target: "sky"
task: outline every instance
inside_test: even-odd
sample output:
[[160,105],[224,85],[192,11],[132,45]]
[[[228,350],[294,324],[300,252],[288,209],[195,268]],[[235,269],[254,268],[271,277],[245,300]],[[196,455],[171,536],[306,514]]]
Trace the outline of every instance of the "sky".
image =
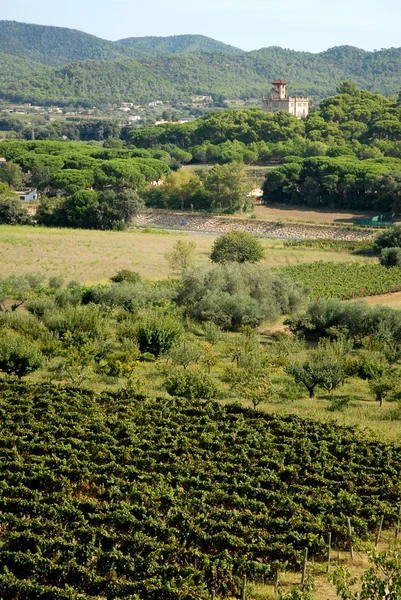
[[73,28],[110,40],[150,35],[163,36],[182,34],[202,34],[246,50],[251,50],[274,45],[297,50],[320,52],[337,45],[351,45],[368,50],[401,46],[401,0],[287,0],[17,0],[0,0],[0,19]]

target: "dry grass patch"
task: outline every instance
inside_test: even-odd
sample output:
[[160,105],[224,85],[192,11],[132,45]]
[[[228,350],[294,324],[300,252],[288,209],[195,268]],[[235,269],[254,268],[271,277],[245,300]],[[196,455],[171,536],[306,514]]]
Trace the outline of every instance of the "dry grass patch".
[[268,220],[277,221],[305,222],[319,224],[328,223],[333,224],[352,224],[353,217],[360,218],[369,218],[375,216],[376,213],[367,211],[365,212],[354,212],[326,209],[314,210],[306,207],[276,204],[278,205],[261,204],[263,205],[256,205],[254,211],[258,218]]
[[[156,231],[147,233],[140,229],[122,232],[14,226],[2,225],[0,229],[0,276],[38,272],[48,275],[61,275],[67,280],[75,279],[85,283],[105,282],[120,269],[130,269],[138,271],[144,278],[159,279],[177,275],[171,268],[165,258],[166,252],[170,252],[177,240],[194,241],[197,247],[197,263],[207,263],[212,244],[217,236],[204,234],[189,234],[178,232],[165,233]],[[278,267],[320,260],[340,262],[353,261],[363,262],[371,260],[344,252],[332,251],[310,248],[286,248],[282,240],[262,239],[261,241],[266,250],[266,256],[262,263],[266,268]]]

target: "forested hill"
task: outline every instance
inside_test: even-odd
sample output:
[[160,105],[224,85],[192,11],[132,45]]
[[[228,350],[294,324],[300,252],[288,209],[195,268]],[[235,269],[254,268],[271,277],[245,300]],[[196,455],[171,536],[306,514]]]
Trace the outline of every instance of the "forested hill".
[[27,58],[21,58],[0,52],[0,82],[15,82],[32,76],[38,73],[45,73],[51,71],[51,67],[47,67],[44,65],[33,61]]
[[351,46],[336,47],[318,54],[272,47],[250,52],[245,52],[203,36],[189,35],[166,37],[127,38],[118,42],[110,42],[76,30],[0,21],[0,51],[3,55],[0,64],[0,98],[10,101],[65,105],[103,106],[126,100],[149,102],[153,100],[189,100],[191,94],[204,94],[227,98],[259,98],[269,90],[271,78],[284,77],[290,82],[289,92],[309,95],[314,102],[334,93],[339,82],[346,80],[354,81],[361,88],[389,96],[397,94],[401,88],[401,48],[392,48],[370,53]]
[[243,50],[223,43],[202,35],[175,35],[166,37],[149,36],[141,37],[135,37],[119,40],[119,43],[135,49],[149,56],[161,56],[167,54],[180,54],[193,53],[200,54],[212,52],[223,52],[233,54],[242,54]]
[[[119,59],[115,61],[80,61],[56,68],[46,69],[38,73],[33,70],[11,80],[0,74],[0,98],[16,102],[31,102],[35,104],[64,105],[103,106],[126,100],[143,103],[155,100],[189,100],[191,94],[200,93],[226,97],[259,98],[269,90],[271,80],[278,74],[290,81],[289,92],[309,95],[315,101],[335,93],[337,85],[343,80],[347,79],[355,82],[362,88],[387,95],[397,94],[401,87],[401,69],[397,72],[393,65],[401,61],[401,50],[384,51],[383,61],[379,52],[372,58],[366,57],[358,72],[352,59],[353,51],[345,48],[342,58],[342,65],[336,64],[324,56],[272,48],[256,52],[233,55],[218,53],[169,55],[136,59]],[[345,52],[349,55],[352,65],[348,70]]]
[[2,20],[0,24],[0,52],[14,56],[25,57],[40,63],[56,66],[79,60],[112,60],[120,57],[138,55],[138,52],[134,53],[131,49],[121,44],[108,41],[80,31],[66,28],[28,24]]
[[67,28],[30,24],[2,20],[0,24],[0,52],[14,56],[25,57],[37,62],[48,65],[59,66],[82,60],[102,60],[107,61],[125,57],[132,57],[157,56],[165,54],[197,53],[214,52],[236,54],[242,54],[242,50],[207,37],[200,35],[180,35],[165,37],[134,37],[114,42],[102,39],[84,32]]

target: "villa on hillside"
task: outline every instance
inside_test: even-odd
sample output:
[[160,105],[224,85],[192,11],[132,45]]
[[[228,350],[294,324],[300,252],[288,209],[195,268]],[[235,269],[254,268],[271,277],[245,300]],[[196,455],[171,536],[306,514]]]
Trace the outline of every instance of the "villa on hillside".
[[304,119],[308,116],[309,108],[309,98],[301,96],[292,97],[286,96],[286,88],[287,82],[280,79],[272,82],[273,87],[271,90],[270,95],[263,98],[262,101],[262,109],[266,112],[286,111],[300,119]]

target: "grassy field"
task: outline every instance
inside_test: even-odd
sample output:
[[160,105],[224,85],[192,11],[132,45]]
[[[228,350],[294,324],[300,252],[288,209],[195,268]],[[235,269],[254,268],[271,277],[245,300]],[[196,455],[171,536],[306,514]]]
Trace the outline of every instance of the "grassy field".
[[[197,244],[197,256],[199,264],[208,262],[208,255],[216,236],[179,233],[167,233],[141,229],[122,232],[111,232],[45,228],[22,226],[4,226],[0,227],[0,276],[38,272],[47,275],[62,275],[67,280],[75,279],[85,283],[94,283],[106,281],[117,271],[124,268],[136,270],[145,278],[158,279],[176,275],[165,259],[166,252],[170,251],[178,240],[193,241]],[[266,257],[262,263],[267,267],[279,267],[320,260],[340,262],[353,261],[370,262],[375,259],[351,254],[345,251],[329,251],[313,248],[285,247],[283,241],[278,240],[262,239],[262,243],[266,249]]]

